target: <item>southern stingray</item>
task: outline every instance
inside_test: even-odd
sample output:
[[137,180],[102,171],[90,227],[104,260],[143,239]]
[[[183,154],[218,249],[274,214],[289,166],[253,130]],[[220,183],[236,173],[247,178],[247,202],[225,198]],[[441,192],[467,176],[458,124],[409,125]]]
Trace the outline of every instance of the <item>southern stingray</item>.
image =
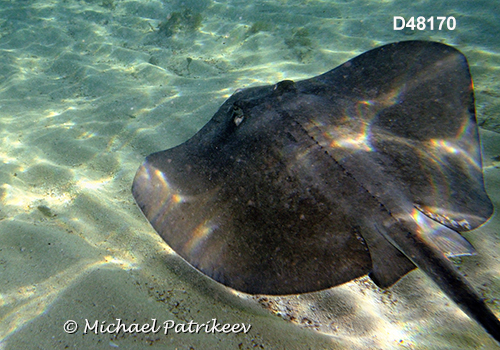
[[132,190],[139,207],[162,238],[189,263],[218,282],[247,293],[280,295],[310,292],[332,287],[368,274],[378,286],[386,289],[415,267],[420,268],[465,312],[483,326],[496,340],[500,342],[500,322],[447,257],[472,254],[475,250],[460,233],[478,228],[492,216],[493,206],[484,189],[481,154],[474,104],[473,87],[466,58],[455,48],[435,42],[408,41],[390,44],[369,51],[324,74],[302,81],[285,80],[274,85],[249,88],[235,92],[199,132],[183,144],[148,156],[136,174]]

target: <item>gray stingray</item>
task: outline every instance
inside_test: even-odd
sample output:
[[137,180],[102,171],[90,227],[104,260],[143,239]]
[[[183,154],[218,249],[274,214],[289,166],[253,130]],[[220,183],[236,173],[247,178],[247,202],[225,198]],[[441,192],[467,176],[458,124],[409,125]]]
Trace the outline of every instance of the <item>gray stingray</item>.
[[484,189],[481,154],[474,104],[473,87],[466,58],[453,47],[433,42],[409,41],[390,44],[369,51],[324,74],[298,82],[286,80],[273,85],[239,90],[230,97],[207,124],[193,137],[179,146],[149,155],[136,174],[132,190],[138,204],[151,224],[167,243],[189,263],[218,282],[247,293],[281,295],[316,291],[338,285],[367,274],[379,287],[389,287],[414,268],[419,267],[471,317],[481,324],[496,340],[500,341],[500,322],[447,257],[472,254],[475,250],[460,233],[477,228],[492,216],[493,206]]

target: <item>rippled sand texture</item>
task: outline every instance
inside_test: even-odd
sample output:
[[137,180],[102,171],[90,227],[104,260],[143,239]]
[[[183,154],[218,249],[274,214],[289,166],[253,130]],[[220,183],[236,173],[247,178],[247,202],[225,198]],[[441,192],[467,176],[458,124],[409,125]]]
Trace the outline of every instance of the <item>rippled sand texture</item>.
[[[143,217],[132,199],[130,188],[135,171],[147,154],[177,145],[191,136],[209,120],[220,104],[238,88],[318,75],[369,49],[391,41],[418,39],[442,41],[460,48],[470,61],[476,91],[478,118],[486,129],[500,131],[499,28],[497,4],[492,1],[457,2],[453,1],[309,1],[216,1],[34,0],[0,2],[0,201],[0,349],[137,349],[146,347],[168,349],[422,349],[497,348],[495,343],[436,288],[420,271],[413,272],[388,291],[379,290],[367,277],[321,293],[280,298],[238,296],[193,270],[167,247]],[[222,323],[251,323],[249,334],[82,334],[82,329],[71,335],[63,332],[63,325],[69,318],[83,325],[85,320],[112,322],[118,318],[128,323],[145,323],[153,319],[205,323],[215,318]],[[467,235],[480,254],[456,261],[485,298],[492,309],[500,316],[500,243],[498,214],[484,227]],[[456,16],[456,31],[394,32],[392,20],[393,16]],[[483,142],[490,149],[485,159],[487,188],[497,208],[500,204],[499,136],[488,133]]]

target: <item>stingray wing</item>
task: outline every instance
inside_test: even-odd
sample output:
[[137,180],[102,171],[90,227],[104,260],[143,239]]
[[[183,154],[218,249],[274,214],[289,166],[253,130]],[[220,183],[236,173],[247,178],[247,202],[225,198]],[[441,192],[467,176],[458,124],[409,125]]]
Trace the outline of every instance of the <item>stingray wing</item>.
[[397,188],[401,190],[401,195],[411,200],[416,209],[440,223],[459,232],[474,229],[483,223],[492,215],[493,207],[484,189],[481,154],[474,104],[473,86],[466,59],[459,51],[449,46],[430,42],[411,41],[392,44],[370,51],[319,77],[303,82],[301,89],[308,91],[315,90],[317,96],[332,96],[337,101],[331,111],[303,121],[311,135],[365,187],[385,204],[393,202],[395,207],[402,204],[394,201],[398,196],[387,188]]

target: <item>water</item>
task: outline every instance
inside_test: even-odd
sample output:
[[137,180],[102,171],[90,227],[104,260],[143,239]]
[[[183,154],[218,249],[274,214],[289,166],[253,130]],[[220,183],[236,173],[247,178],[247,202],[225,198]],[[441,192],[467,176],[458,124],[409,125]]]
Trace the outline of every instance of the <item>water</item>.
[[[500,132],[500,83],[498,77],[500,62],[499,15],[496,2],[418,1],[211,1],[44,0],[0,2],[0,134],[1,142],[0,277],[0,349],[104,349],[108,348],[225,349],[423,349],[498,348],[491,338],[452,303],[419,270],[411,273],[388,291],[380,290],[366,277],[320,293],[282,298],[239,296],[198,273],[173,254],[143,218],[129,190],[136,170],[147,154],[177,145],[191,136],[208,121],[221,103],[238,88],[273,83],[285,79],[301,79],[320,74],[367,50],[388,42],[418,39],[439,41],[458,47],[469,60],[474,80],[478,120],[485,129]],[[480,254],[460,259],[460,268],[496,313],[500,315],[500,260],[499,219],[496,215],[487,225],[466,235]],[[118,322],[143,324],[173,320],[176,324],[206,324],[215,318],[221,324],[252,324],[249,333],[192,333],[187,329],[170,330],[168,334],[136,331],[113,333],[111,329],[83,334],[85,323],[105,325]],[[500,202],[499,135],[483,132],[487,189],[497,208]],[[393,16],[453,16],[456,20],[456,30],[393,31]],[[69,319],[80,325],[74,334],[65,333],[63,327]]]

